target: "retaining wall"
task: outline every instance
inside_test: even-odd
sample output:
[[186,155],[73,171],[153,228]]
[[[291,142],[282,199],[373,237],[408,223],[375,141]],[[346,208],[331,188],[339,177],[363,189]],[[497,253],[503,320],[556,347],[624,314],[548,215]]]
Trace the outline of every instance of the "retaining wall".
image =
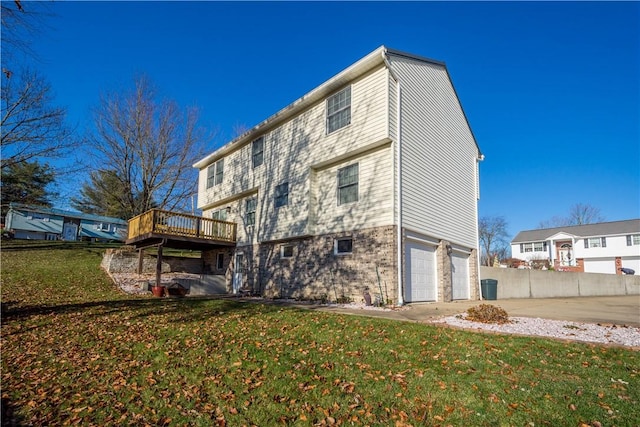
[[[110,273],[129,273],[136,272],[138,267],[138,253],[134,251],[115,249],[107,249],[100,265]],[[202,274],[203,263],[201,258],[189,258],[181,257],[163,256],[162,269],[162,273],[177,272],[181,272],[195,274]],[[143,261],[143,273],[155,273],[157,260],[156,255],[145,255]]]
[[534,298],[547,298],[593,296],[640,295],[640,275],[622,275],[574,272],[564,272],[488,267],[480,266],[480,273],[481,279],[494,279],[498,281],[497,290],[497,299]]

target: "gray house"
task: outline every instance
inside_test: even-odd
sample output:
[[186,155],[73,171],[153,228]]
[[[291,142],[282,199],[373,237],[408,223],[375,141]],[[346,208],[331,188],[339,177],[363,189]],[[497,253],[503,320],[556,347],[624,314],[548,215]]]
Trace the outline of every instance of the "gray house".
[[225,278],[230,292],[248,290],[266,296],[293,298],[361,299],[365,291],[393,303],[479,299],[477,204],[479,189],[478,163],[483,159],[444,63],[382,46],[195,164],[200,171],[198,205],[205,217],[237,223],[236,247],[213,249],[203,254],[209,272]]
[[127,233],[127,221],[121,219],[87,214],[58,209],[27,205],[15,203],[11,203],[5,219],[5,229],[11,233],[13,238],[20,239],[47,240],[59,240],[72,241],[85,240],[106,242],[115,241],[125,241]]

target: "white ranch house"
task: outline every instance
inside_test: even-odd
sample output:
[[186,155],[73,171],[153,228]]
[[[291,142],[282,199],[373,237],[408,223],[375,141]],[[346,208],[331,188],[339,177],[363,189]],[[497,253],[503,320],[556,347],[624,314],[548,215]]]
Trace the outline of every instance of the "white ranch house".
[[640,219],[628,220],[524,231],[520,232],[511,243],[512,257],[526,261],[547,260],[558,270],[597,273],[622,274],[623,269],[630,269],[640,274]]
[[387,48],[382,46],[243,134],[194,164],[199,171],[198,205],[205,217],[237,222],[237,242],[234,248],[212,249],[204,254],[207,273],[221,275],[231,292],[249,291],[268,297],[337,299],[345,297],[360,301],[365,291],[382,300],[395,303],[479,298],[477,203],[479,191],[478,163],[483,159],[444,63]]

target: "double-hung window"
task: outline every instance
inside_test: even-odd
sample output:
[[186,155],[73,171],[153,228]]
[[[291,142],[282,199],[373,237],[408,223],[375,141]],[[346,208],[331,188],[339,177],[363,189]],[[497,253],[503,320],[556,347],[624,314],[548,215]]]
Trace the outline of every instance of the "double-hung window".
[[605,248],[606,246],[606,238],[604,237],[597,237],[595,238],[589,238],[584,240],[584,247],[587,248],[601,248],[599,247]]
[[246,200],[245,225],[250,226],[251,226],[255,225],[256,207],[257,203],[257,199],[256,197],[252,197],[252,198]]
[[211,165],[207,168],[207,188],[211,188],[215,185],[221,184],[223,180],[224,164],[224,159],[220,159],[215,163]]
[[358,192],[359,172],[358,163],[339,169],[337,173],[338,201],[338,205],[340,205],[353,202],[358,201]]
[[263,164],[264,158],[264,137],[260,137],[252,142],[252,159],[253,169]]
[[327,99],[327,134],[331,133],[350,124],[351,122],[351,87],[349,86]]
[[288,181],[275,187],[275,207],[278,208],[284,206],[288,204],[288,200],[289,190]]
[[638,235],[627,235],[626,238],[626,242],[627,246],[633,246],[640,245],[640,234],[636,234]]

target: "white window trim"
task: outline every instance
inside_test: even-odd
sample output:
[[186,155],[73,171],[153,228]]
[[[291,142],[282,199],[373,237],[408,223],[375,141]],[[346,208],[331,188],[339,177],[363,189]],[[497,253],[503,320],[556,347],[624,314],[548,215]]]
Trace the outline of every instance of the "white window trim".
[[[354,164],[347,165],[338,169],[336,173],[336,185],[337,205],[340,206],[358,202],[359,200],[359,192],[360,170],[359,163],[352,163]],[[340,186],[340,171],[344,170],[352,167],[356,167],[357,171],[357,181],[351,184]],[[348,186],[356,186],[356,199],[351,201],[345,202],[341,202],[340,193],[341,188],[344,188]]]
[[[256,223],[257,203],[257,198],[255,197],[251,197],[247,199],[245,199],[245,217],[244,215],[245,225],[248,227],[254,227]],[[248,206],[251,201],[255,201],[252,212],[248,210]],[[253,222],[251,223],[248,222],[248,218],[250,213],[253,213]]]
[[[326,134],[328,135],[333,133],[350,125],[352,121],[351,107],[352,105],[352,96],[351,85],[346,87],[335,93],[327,98],[326,103],[326,115],[325,119],[326,125]],[[338,96],[348,90],[349,92],[349,104],[329,114],[329,103],[331,99]],[[349,108],[349,122],[331,131],[329,127],[330,118],[341,113]]]
[[[295,245],[291,244],[284,244],[280,246],[280,258],[283,259],[290,259],[294,258],[295,253]],[[284,250],[288,247],[290,247],[292,252],[291,251],[291,256],[285,256]]]
[[[252,141],[251,149],[252,151],[252,168],[255,168],[260,166],[264,164],[264,144],[265,140],[264,136],[262,136]],[[255,148],[257,142],[261,142],[262,146],[261,150],[258,152],[256,152]],[[260,163],[256,164],[255,160],[257,154],[261,154],[262,159]]]
[[[289,182],[285,181],[275,187],[274,192],[274,207],[277,209],[289,205],[289,199],[290,191]],[[280,194],[277,193],[279,187],[280,188],[285,185],[286,185],[287,190],[286,192],[287,193]],[[285,194],[286,194],[286,203],[282,204],[278,204],[278,197],[283,198]]]
[[[335,238],[334,241],[334,255],[339,256],[343,256],[352,255],[353,253],[353,237],[342,237],[340,238]],[[351,251],[349,252],[338,252],[338,242],[343,240],[351,240]]]

